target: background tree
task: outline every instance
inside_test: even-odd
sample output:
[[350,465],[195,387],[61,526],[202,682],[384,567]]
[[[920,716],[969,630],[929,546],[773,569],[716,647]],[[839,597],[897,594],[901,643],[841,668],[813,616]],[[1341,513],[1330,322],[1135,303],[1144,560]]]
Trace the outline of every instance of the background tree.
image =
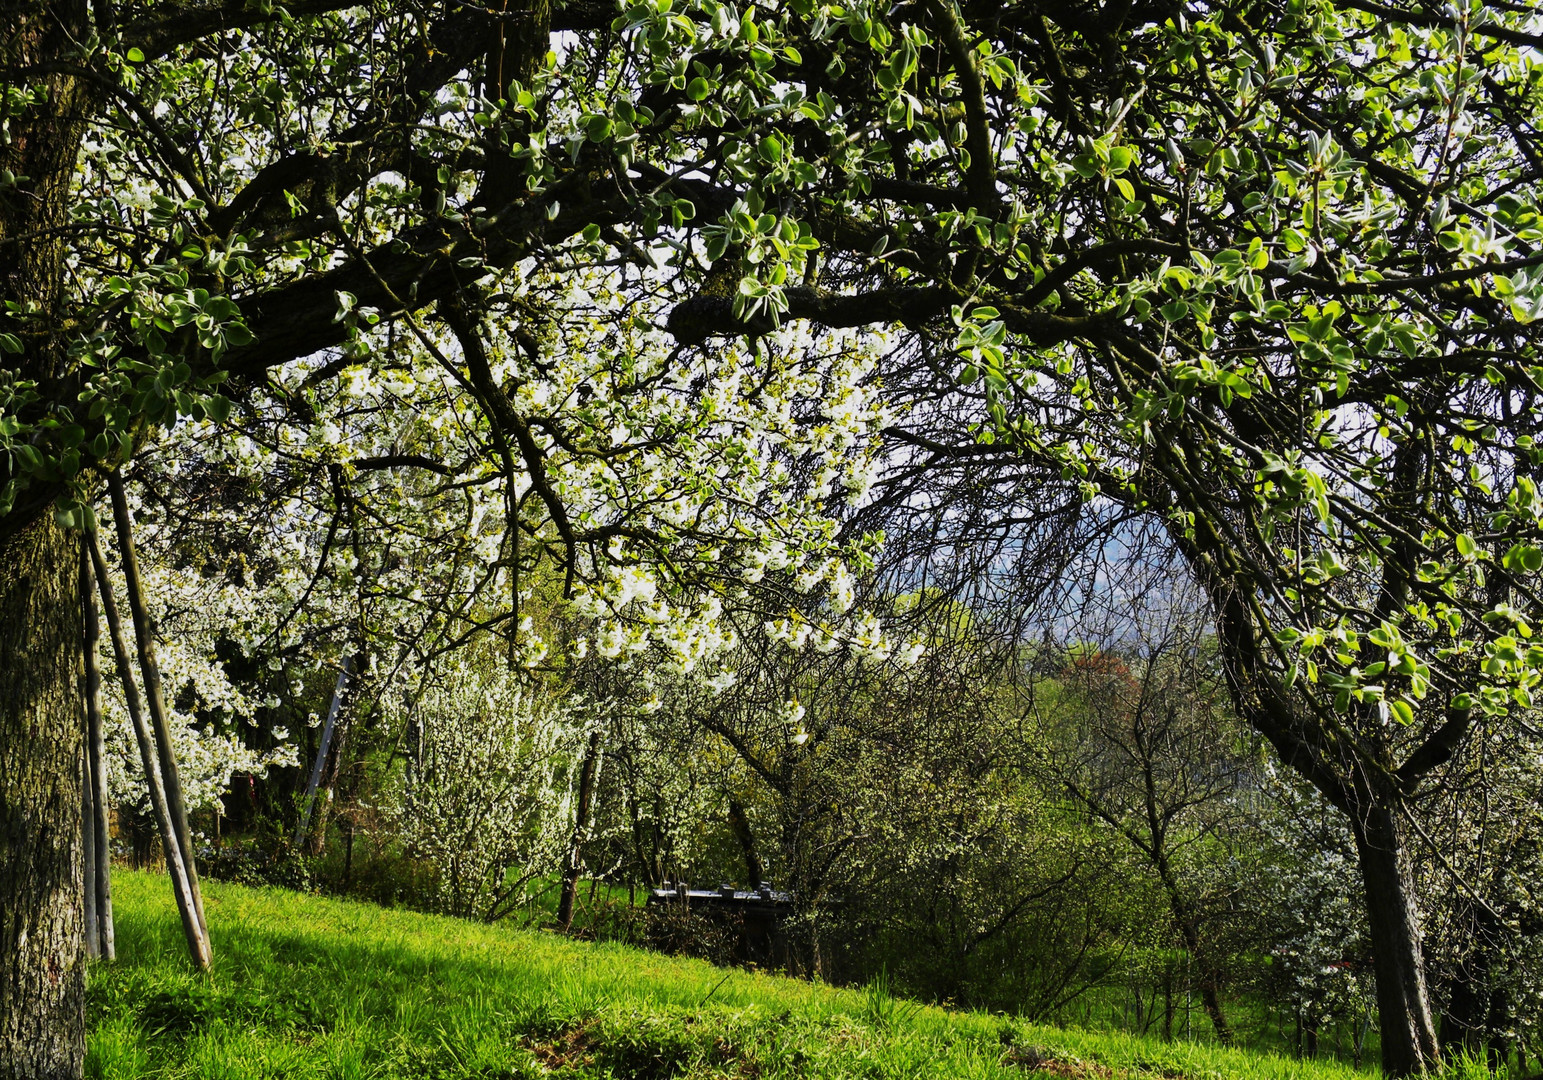
[[1238,799],[1247,797],[1257,785],[1234,719],[1224,705],[1225,693],[1209,636],[1195,618],[1203,608],[1168,590],[1104,601],[1128,609],[1129,635],[1113,639],[1105,615],[1105,648],[1089,643],[1060,651],[1063,662],[1053,678],[1034,687],[1034,706],[1051,738],[1043,759],[1051,783],[1062,787],[1071,799],[1129,843],[1157,880],[1175,935],[1194,962],[1201,999],[1219,1042],[1229,1045],[1235,1040],[1220,997],[1225,974],[1224,936],[1238,884],[1224,868],[1246,817]]

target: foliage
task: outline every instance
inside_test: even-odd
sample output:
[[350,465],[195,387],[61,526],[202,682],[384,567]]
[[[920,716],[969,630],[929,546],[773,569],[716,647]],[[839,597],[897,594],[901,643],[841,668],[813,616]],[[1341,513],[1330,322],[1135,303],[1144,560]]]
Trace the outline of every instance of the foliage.
[[[271,768],[297,766],[296,749],[285,727],[277,727],[254,740],[242,729],[258,725],[260,713],[277,703],[232,674],[228,659],[232,641],[261,618],[254,596],[211,566],[162,558],[147,561],[143,572],[150,615],[157,632],[156,656],[165,689],[168,720],[188,809],[216,808],[235,773],[261,777]],[[116,657],[104,633],[97,665],[102,673],[102,699],[109,791],[115,803],[146,812],[151,804],[139,752],[128,715]],[[132,633],[125,586],[120,575],[113,573],[113,593],[120,606],[119,618],[127,633]],[[134,663],[131,674],[137,685],[142,676]],[[147,546],[156,549],[153,533]]]
[[1320,799],[1287,776],[1273,774],[1263,780],[1270,797],[1261,814],[1260,858],[1255,893],[1266,913],[1263,922],[1270,927],[1269,990],[1296,1013],[1308,1033],[1337,1020],[1359,1028],[1362,1040],[1376,1009],[1366,920],[1360,910],[1353,841],[1344,825]]

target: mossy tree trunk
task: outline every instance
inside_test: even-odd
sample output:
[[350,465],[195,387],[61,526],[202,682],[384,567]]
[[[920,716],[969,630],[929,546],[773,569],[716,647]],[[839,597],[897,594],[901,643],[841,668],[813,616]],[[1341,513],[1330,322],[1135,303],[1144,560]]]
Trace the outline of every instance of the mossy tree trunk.
[[74,540],[58,527],[50,514],[0,546],[0,638],[0,1078],[7,1080],[51,1080],[81,1076],[84,1051],[84,972],[81,849],[84,743],[77,683],[81,635]]
[[[81,669],[81,627],[76,541],[58,526],[49,508],[59,491],[57,483],[38,481],[22,489],[0,518],[0,836],[0,1080],[49,1080],[80,1077],[84,1058],[84,971],[81,860],[84,742],[78,680]],[[0,200],[0,328],[22,344],[22,353],[5,359],[13,378],[53,386],[66,372],[61,301],[70,194],[93,91],[64,63],[90,34],[84,3],[0,0],[0,79],[9,89],[24,85],[43,92],[9,116],[0,149],[0,168],[19,185]]]

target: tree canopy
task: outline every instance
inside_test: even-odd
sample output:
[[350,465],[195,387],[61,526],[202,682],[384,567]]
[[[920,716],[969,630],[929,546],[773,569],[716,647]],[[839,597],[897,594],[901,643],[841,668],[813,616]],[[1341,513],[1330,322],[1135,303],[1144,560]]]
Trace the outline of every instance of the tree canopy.
[[[746,602],[769,568],[786,598],[818,588],[829,601],[792,619],[889,650],[876,623],[839,626],[873,537],[844,503],[916,507],[932,469],[1153,521],[1168,533],[1212,604],[1231,695],[1242,716],[1348,818],[1357,844],[1374,949],[1385,1066],[1401,1075],[1437,1060],[1409,853],[1425,831],[1418,798],[1474,740],[1529,732],[1543,649],[1531,642],[1543,553],[1536,433],[1543,368],[1529,323],[1543,312],[1540,210],[1543,19],[1526,3],[1294,0],[1284,4],[1161,0],[727,4],[709,0],[506,4],[240,0],[130,3],[12,0],[0,21],[5,93],[0,141],[0,519],[9,635],[0,647],[0,730],[9,876],[25,861],[39,897],[72,875],[69,763],[80,757],[67,655],[79,620],[64,527],[91,528],[94,484],[164,428],[206,425],[249,435],[279,412],[339,475],[376,470],[479,486],[502,524],[470,559],[501,571],[509,625],[518,626],[519,567],[544,557],[618,652],[637,633],[706,656],[714,604]],[[0,1047],[80,1005],[79,977],[34,996],[41,957],[3,940]],[[363,387],[383,425],[360,454],[306,395],[335,381]],[[37,923],[29,950],[64,942]]]

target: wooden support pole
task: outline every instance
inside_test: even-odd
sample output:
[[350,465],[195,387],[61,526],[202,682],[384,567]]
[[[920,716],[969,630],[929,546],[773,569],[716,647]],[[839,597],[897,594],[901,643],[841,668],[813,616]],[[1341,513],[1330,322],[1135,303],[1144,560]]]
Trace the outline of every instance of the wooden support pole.
[[90,536],[90,553],[129,714],[136,738],[167,865],[184,930],[194,964],[201,970],[207,970],[211,959],[209,945],[198,911],[174,828],[151,735],[144,718],[139,695],[113,597],[105,561],[96,536]]
[[95,849],[96,833],[94,803],[90,772],[89,747],[83,744],[81,761],[82,771],[82,874],[84,890],[84,936],[87,956],[94,958],[100,955],[100,940],[98,924],[99,913],[96,888],[97,868]]
[[202,934],[207,944],[207,926],[199,887],[187,812],[172,742],[158,665],[155,656],[153,634],[133,540],[132,525],[120,472],[108,473],[108,481],[128,602],[134,627],[139,664],[169,810]]
[[83,538],[80,562],[80,590],[83,608],[84,695],[87,727],[86,738],[87,768],[86,782],[94,808],[89,827],[96,831],[92,848],[95,859],[95,893],[99,955],[106,960],[115,960],[115,929],[112,909],[110,803],[106,774],[105,737],[101,711],[99,654],[100,626],[92,586],[93,576],[88,548],[91,541]]

